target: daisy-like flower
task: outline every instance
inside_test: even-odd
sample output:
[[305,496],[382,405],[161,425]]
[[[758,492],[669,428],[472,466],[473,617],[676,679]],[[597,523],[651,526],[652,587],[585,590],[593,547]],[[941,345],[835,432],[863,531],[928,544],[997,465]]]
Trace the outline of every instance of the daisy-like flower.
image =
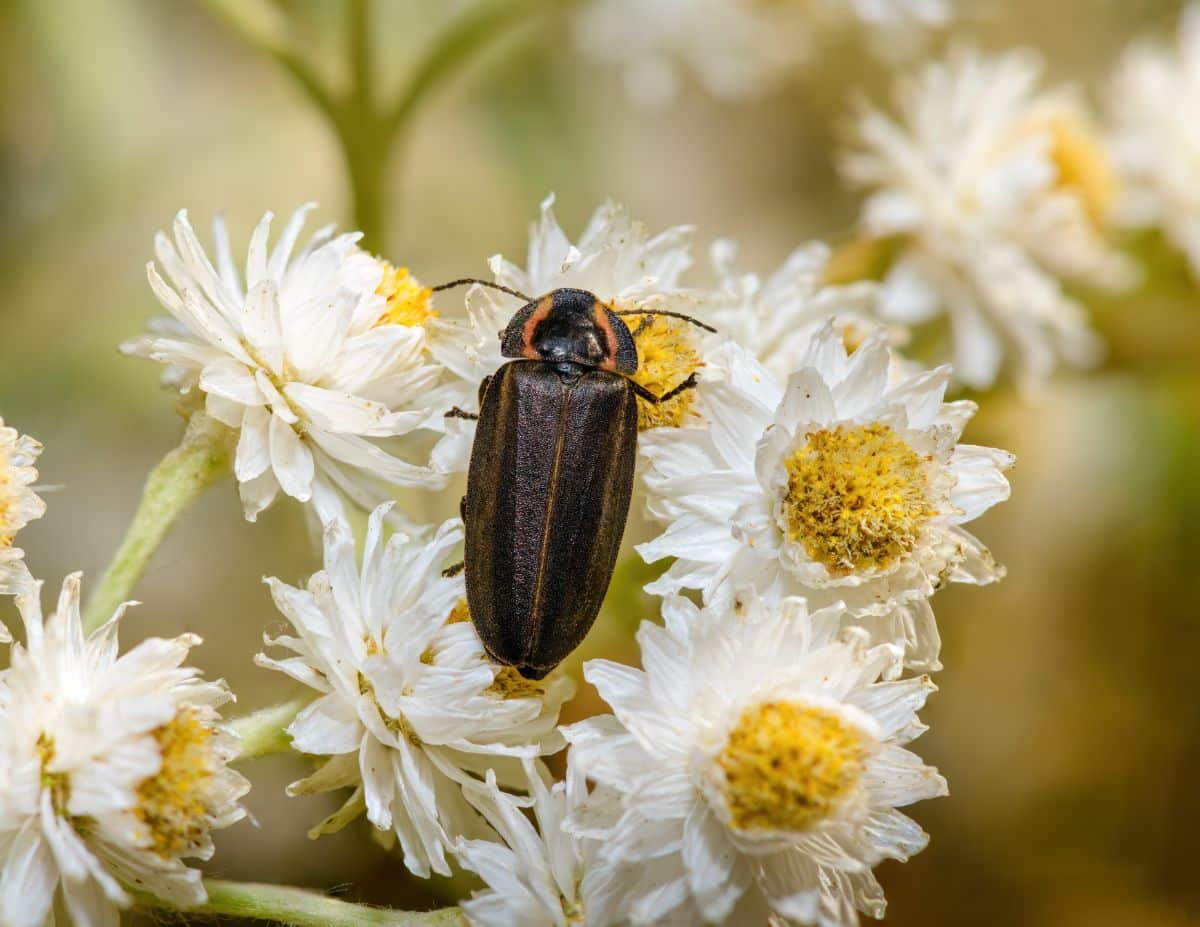
[[728,365],[737,375],[699,385],[707,426],[645,435],[639,445],[649,464],[645,477],[651,514],[669,523],[663,534],[637,548],[645,559],[678,558],[647,590],[664,596],[682,588],[700,589],[706,601],[724,599],[745,584],[772,598],[803,594],[815,608],[843,600],[854,619],[871,619],[871,630],[900,632],[909,665],[937,669],[937,638],[925,600],[945,581],[989,583],[1004,575],[986,550],[963,526],[1010,494],[1003,472],[1014,460],[1004,451],[958,443],[976,407],[971,401],[942,402],[951,371],[947,367],[897,379],[891,351],[879,332],[851,353],[832,323],[819,333],[785,387],[745,356]]
[[623,68],[629,97],[646,105],[662,105],[676,97],[686,76],[696,79],[702,89],[716,97],[735,99],[750,97],[776,86],[808,56],[807,20],[801,5],[721,0],[593,0],[578,13],[575,32],[579,49],[593,58]]
[[[617,311],[662,310],[701,314],[705,296],[682,288],[681,277],[691,264],[691,227],[676,226],[654,236],[624,208],[610,201],[596,211],[576,244],[572,244],[554,216],[552,195],[541,203],[541,217],[531,228],[526,268],[521,268],[496,254],[489,262],[496,283],[536,298],[560,287],[588,290]],[[451,373],[453,378],[430,399],[433,408],[477,410],[479,383],[504,363],[498,336],[521,304],[518,299],[476,285],[467,293],[468,320],[437,319],[431,326],[430,351]],[[683,321],[662,317],[631,316],[627,319],[639,351],[639,369],[632,379],[656,395],[665,394],[703,366],[700,330]],[[448,472],[466,468],[474,426],[459,419],[446,419],[442,426],[447,433],[433,453],[434,466]],[[656,406],[640,401],[640,428],[680,424],[689,418],[694,396],[687,392]]]
[[501,791],[490,771],[481,808],[501,809],[496,825],[504,846],[490,841],[461,840],[454,849],[460,865],[480,876],[488,887],[460,905],[469,922],[476,927],[601,927],[616,922],[612,905],[618,899],[614,868],[596,865],[596,843],[567,834],[563,826],[569,815],[581,808],[589,795],[584,776],[569,762],[565,779],[553,784],[543,764],[527,759],[522,761],[537,828],[521,811],[519,805]]
[[117,925],[117,909],[130,904],[129,890],[148,892],[179,905],[196,905],[206,900],[200,872],[184,864],[184,858],[208,859],[214,851],[209,831],[234,823],[246,815],[238,802],[250,785],[227,765],[237,753],[237,740],[221,726],[217,708],[231,697],[224,684],[201,681],[196,669],[181,665],[199,638],[188,634],[172,640],[150,639],[118,657],[117,626],[125,605],[104,626],[85,638],[79,611],[79,574],[65,580],[55,612],[44,620],[39,601],[41,583],[34,584],[16,597],[26,630],[26,645],[13,648],[11,666],[0,679],[0,921],[7,927],[42,927],[58,892],[72,923],[85,927]]
[[663,105],[676,97],[687,76],[693,78],[703,90],[719,98],[740,99],[762,94],[780,85],[810,58],[814,39],[820,31],[848,24],[864,29],[873,49],[892,59],[913,53],[928,30],[944,26],[952,15],[950,0],[592,0],[577,14],[575,34],[580,50],[594,59],[624,68],[627,91],[632,99],[648,105]]
[[154,293],[173,318],[156,324],[152,333],[123,345],[123,351],[168,364],[167,382],[185,391],[199,388],[211,416],[238,432],[235,472],[247,519],[254,520],[282,491],[290,497],[321,506],[336,499],[334,488],[368,510],[390,495],[389,486],[440,486],[439,474],[397,458],[384,443],[420,427],[428,416],[422,400],[441,372],[426,351],[426,325],[434,316],[429,293],[403,269],[397,269],[357,248],[358,232],[334,236],[331,226],[319,231],[293,254],[310,205],[293,214],[272,250],[267,249],[272,214],[265,214],[251,237],[243,280],[237,271],[222,218],[215,220],[216,266],[205,253],[182,210],[174,220],[174,241],[159,233],[147,275]]
[[838,927],[857,924],[856,909],[881,918],[886,900],[871,870],[882,859],[905,860],[926,846],[925,832],[895,808],[947,793],[944,779],[903,746],[925,730],[915,715],[934,687],[927,677],[881,683],[880,677],[897,655],[889,645],[869,648],[862,630],[840,631],[837,606],[809,614],[801,598],[769,607],[747,590],[727,609],[700,609],[681,597],[664,602],[665,627],[643,622],[638,634],[644,671],[599,659],[585,663],[585,674],[614,712],[564,728],[573,760],[596,785],[584,807],[567,818],[569,832],[601,842],[598,856],[602,864],[621,867],[618,908],[634,925],[791,923]]
[[796,249],[775,272],[764,279],[753,273],[738,273],[735,267],[736,243],[723,238],[712,245],[711,259],[718,276],[718,288],[707,303],[706,318],[724,335],[750,350],[776,377],[785,378],[805,355],[813,335],[832,318],[850,346],[856,346],[881,325],[872,314],[878,290],[873,282],[863,281],[834,286],[825,282],[832,252],[825,244],[815,241]]
[[1170,241],[1187,255],[1194,275],[1200,278],[1200,176],[1194,167],[1200,159],[1200,4],[1193,3],[1184,9],[1175,50],[1154,43],[1138,42],[1123,55],[1111,88],[1110,107],[1112,112],[1114,153],[1127,190],[1120,204],[1120,220],[1131,226],[1160,225]]
[[519,758],[557,751],[562,742],[555,728],[559,709],[573,688],[569,679],[560,675],[538,684],[523,679],[512,668],[490,663],[468,617],[462,578],[441,576],[443,563],[462,536],[459,522],[445,522],[432,537],[412,539],[399,532],[384,540],[385,503],[371,514],[360,573],[348,525],[333,519],[325,530],[325,570],[312,576],[304,590],[268,579],[275,603],[299,635],[266,641],[295,654],[279,660],[259,655],[258,664],[284,672],[321,694],[287,729],[297,751],[330,758],[312,776],[289,786],[292,795],[354,787],[343,807],[309,833],[314,837],[336,831],[365,812],[373,826],[398,838],[407,867],[417,875],[450,874],[445,852],[458,836],[491,836],[462,794],[463,787],[478,788],[487,769],[494,768],[505,788],[520,780]]
[[4,424],[0,417],[0,547],[11,548],[18,532],[31,521],[41,518],[46,508],[45,504],[34,491],[33,485],[39,477],[35,467],[36,461],[43,448],[39,442]]
[[1062,279],[1097,287],[1117,287],[1129,282],[1130,266],[1104,241],[1117,188],[1113,167],[1077,93],[1039,91],[1040,63],[1031,55],[1018,51],[991,58],[960,50],[945,61],[932,63],[899,87],[897,120],[871,108],[859,119],[857,148],[844,159],[845,175],[870,192],[859,221],[863,235],[894,255],[882,285],[878,311],[887,320],[916,325],[944,315],[951,326],[954,371],[963,383],[982,389],[995,383],[1007,350],[1020,377],[1035,382],[1049,375],[1060,359],[1079,366],[1094,361],[1100,348],[1083,307],[1064,293]]

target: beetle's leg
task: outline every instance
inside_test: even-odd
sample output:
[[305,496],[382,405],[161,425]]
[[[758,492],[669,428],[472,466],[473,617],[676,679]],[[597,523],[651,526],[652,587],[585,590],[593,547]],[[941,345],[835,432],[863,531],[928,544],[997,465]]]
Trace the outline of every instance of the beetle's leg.
[[460,516],[465,525],[467,518],[467,498],[464,494],[460,501]]
[[478,392],[478,398],[481,405],[486,391],[492,379],[492,375],[487,375],[482,380]]
[[652,323],[652,317],[647,316],[643,317],[636,329],[632,332],[632,336],[636,338],[644,332]]
[[441,576],[445,578],[452,578],[462,572],[465,567],[465,561],[461,561],[442,571]]
[[698,382],[696,373],[692,372],[684,381],[661,396],[657,396],[639,384],[631,380],[630,382],[636,395],[645,400],[654,404],[658,404],[668,401],[684,391],[695,388]]
[[479,414],[468,412],[456,406],[444,414],[444,418],[456,418],[468,420],[479,420]]

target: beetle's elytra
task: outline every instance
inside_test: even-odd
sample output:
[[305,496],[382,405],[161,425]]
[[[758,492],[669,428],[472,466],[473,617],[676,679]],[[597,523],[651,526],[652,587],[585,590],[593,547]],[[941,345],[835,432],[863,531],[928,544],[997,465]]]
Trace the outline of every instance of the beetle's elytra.
[[[637,371],[638,359],[633,336],[618,314],[586,290],[558,289],[522,307],[501,334],[502,355],[513,359],[482,383],[480,409],[464,499],[466,592],[471,617],[489,655],[532,679],[541,679],[581,643],[596,618],[611,578],[626,520],[633,482],[637,436],[637,396],[659,403],[696,384],[694,376],[659,398],[626,377]],[[641,310],[622,314],[675,315]],[[455,409],[450,415],[474,417]]]

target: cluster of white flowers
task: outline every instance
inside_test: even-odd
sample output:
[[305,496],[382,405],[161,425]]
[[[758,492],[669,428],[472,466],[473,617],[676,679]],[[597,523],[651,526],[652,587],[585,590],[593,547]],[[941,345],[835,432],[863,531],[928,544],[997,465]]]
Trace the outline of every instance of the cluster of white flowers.
[[[906,747],[926,729],[918,718],[942,662],[932,599],[946,583],[992,584],[1005,573],[967,526],[1009,496],[1010,453],[962,442],[977,405],[946,393],[961,385],[984,390],[1010,369],[1019,383],[1043,382],[1061,361],[1087,365],[1100,345],[1073,287],[1122,287],[1134,272],[1111,240],[1114,227],[1159,224],[1200,273],[1200,129],[1200,5],[1186,11],[1177,53],[1142,44],[1127,52],[1114,83],[1111,132],[1100,129],[1078,89],[1042,90],[1035,56],[957,50],[901,83],[894,114],[865,107],[842,169],[866,193],[855,239],[839,248],[804,242],[767,275],[743,270],[734,241],[712,243],[709,281],[693,282],[693,229],[677,225],[655,235],[615,202],[601,205],[574,243],[544,200],[522,265],[492,256],[490,280],[435,308],[434,289],[328,226],[300,243],[311,204],[296,211],[270,247],[270,213],[256,225],[241,268],[219,217],[210,258],[182,210],[155,243],[149,286],[168,314],[123,350],[165,364],[164,382],[232,447],[232,469],[248,521],[283,495],[303,504],[322,529],[323,567],[300,586],[265,580],[292,632],[267,639],[255,662],[303,684],[310,698],[285,729],[291,747],[318,763],[288,794],[343,792],[340,808],[310,829],[314,839],[364,817],[414,876],[449,875],[454,859],[486,883],[461,909],[480,927],[785,924],[848,927],[886,907],[873,867],[920,852],[928,836],[897,808],[947,793],[946,781]],[[145,640],[121,656],[116,635],[124,604],[98,629],[80,617],[80,576],[70,575],[49,618],[15,535],[46,508],[34,490],[41,445],[0,422],[0,595],[14,601],[25,631],[0,674],[0,926],[41,927],[62,914],[85,927],[108,927],[143,893],[184,909],[205,902],[202,874],[186,862],[213,854],[212,832],[240,820],[249,783],[231,767],[242,745],[217,711],[233,694],[183,664],[198,636]],[[421,524],[394,501],[397,489],[440,490],[469,467],[481,386],[505,361],[497,335],[526,302],[561,288],[584,289],[628,322],[638,364],[638,399],[638,500],[655,529],[635,547],[646,563],[669,562],[645,590],[662,604],[637,632],[641,669],[597,658],[582,671],[612,712],[560,726],[575,682],[561,669],[536,682],[490,657],[475,628],[456,559],[463,523]],[[745,95],[777,81],[797,64],[814,24],[846,15],[887,36],[890,47],[949,20],[950,0],[835,0],[798,4],[752,0],[592,0],[579,14],[589,51],[628,64],[636,91],[660,98],[674,91],[680,61],[716,94]],[[932,355],[906,351],[919,326]],[[352,515],[366,516],[361,544]]]
[[124,605],[100,628],[85,636],[80,615],[80,579],[77,573],[65,579],[54,613],[44,619],[40,603],[41,583],[30,581],[17,592],[16,603],[24,623],[25,644],[13,646],[9,668],[0,673],[0,922],[8,927],[40,927],[52,919],[56,901],[72,923],[88,927],[118,924],[118,908],[130,905],[132,892],[146,892],[182,905],[197,904],[205,899],[200,872],[182,861],[187,858],[208,859],[214,850],[209,832],[240,820],[245,814],[238,801],[250,784],[227,765],[236,755],[237,741],[222,725],[216,709],[231,697],[223,684],[201,681],[197,670],[181,665],[199,638],[188,634],[172,640],[149,639],[118,657],[117,629]]
[[896,118],[869,108],[857,123],[857,146],[842,159],[847,179],[870,191],[861,215],[861,235],[887,256],[879,309],[883,318],[913,326],[943,317],[950,325],[950,343],[945,350],[961,383],[980,389],[994,385],[1007,354],[1017,374],[1026,381],[1044,380],[1061,358],[1076,366],[1092,363],[1101,349],[1082,306],[1066,292],[1064,281],[1095,287],[1120,287],[1129,281],[1132,269],[1105,238],[1118,185],[1113,165],[1080,94],[1072,88],[1049,92],[1037,89],[1041,66],[1034,54],[1018,51],[990,57],[960,48],[944,61],[929,63],[899,87]]
[[[658,395],[697,373],[699,386],[664,404],[641,407],[639,444],[647,509],[664,531],[637,548],[646,560],[676,559],[646,590],[663,596],[663,627],[647,621],[639,633],[643,671],[594,660],[584,670],[615,714],[565,727],[570,772],[555,798],[525,760],[541,838],[492,781],[485,804],[469,789],[475,807],[509,815],[491,822],[508,850],[477,840],[459,841],[464,864],[482,874],[490,889],[464,908],[479,925],[766,923],[854,924],[857,910],[879,916],[884,900],[870,869],[883,858],[904,859],[924,846],[925,834],[894,808],[945,792],[944,780],[901,747],[923,730],[914,714],[933,687],[927,677],[904,677],[904,669],[937,670],[939,639],[928,600],[945,581],[989,583],[1004,573],[964,526],[1008,495],[1006,452],[959,443],[975,404],[943,401],[952,369],[922,370],[892,347],[905,333],[879,319],[876,284],[827,284],[828,247],[805,244],[767,278],[733,272],[735,245],[723,240],[712,247],[716,286],[687,286],[692,231],[682,226],[654,235],[612,203],[599,208],[576,244],[562,231],[547,199],[533,228],[524,270],[498,256],[490,262],[496,283],[535,296],[560,287],[584,287],[618,311],[680,311],[717,326],[715,336],[674,318],[647,316],[631,325],[641,364],[633,379]],[[466,296],[468,319],[440,318],[432,350],[468,375],[442,395],[475,409],[474,383],[501,363],[494,336],[521,303],[514,297],[476,286]],[[462,420],[438,448],[441,467],[462,468],[473,424]],[[697,589],[703,610],[675,593]]]
[[[266,581],[293,634],[270,638],[258,662],[308,686],[314,697],[286,729],[293,747],[321,764],[288,789],[292,795],[348,790],[342,806],[310,832],[326,835],[364,815],[414,875],[449,874],[453,855],[489,886],[462,908],[476,925],[793,922],[842,927],[884,909],[872,866],[918,852],[927,838],[897,807],[945,792],[945,781],[902,747],[923,730],[915,715],[933,685],[904,671],[938,669],[938,634],[928,600],[945,581],[991,582],[1002,572],[964,525],[1007,496],[1007,453],[958,443],[975,405],[943,401],[951,369],[923,370],[896,350],[906,333],[878,318],[879,288],[872,283],[829,284],[830,249],[816,242],[800,247],[769,277],[734,272],[735,244],[713,245],[714,286],[690,286],[692,229],[679,226],[654,235],[613,202],[602,206],[573,244],[545,200],[523,266],[492,257],[496,284],[536,296],[564,286],[585,289],[628,318],[640,361],[633,380],[657,396],[695,377],[699,385],[666,402],[638,407],[645,507],[663,530],[638,548],[646,560],[675,559],[647,591],[663,596],[662,625],[641,625],[642,671],[594,660],[584,670],[614,713],[560,728],[558,715],[574,684],[562,671],[536,682],[489,658],[470,619],[463,578],[450,570],[462,524],[416,525],[380,499],[388,485],[438,487],[467,465],[475,423],[445,412],[478,408],[478,384],[502,364],[497,335],[522,301],[478,284],[465,293],[465,314],[435,311],[430,288],[327,229],[292,256],[307,207],[296,214],[268,255],[266,217],[253,234],[243,277],[218,220],[216,262],[205,255],[181,212],[172,244],[160,235],[150,285],[173,317],[127,349],[167,364],[167,383],[230,430],[236,478],[250,519],[280,492],[306,503],[324,526],[324,568],[301,587]],[[2,740],[0,923],[41,924],[61,884],[62,903],[81,924],[104,924],[139,890],[184,906],[204,900],[199,874],[181,859],[211,853],[210,830],[238,820],[245,781],[227,767],[238,748],[214,711],[228,693],[180,665],[195,637],[145,642],[118,659],[114,620],[85,638],[72,576],[54,615],[43,624],[34,581],[12,584],[27,632],[0,681]],[[33,445],[16,443],[8,485],[28,486]],[[405,462],[415,446],[400,439],[417,429],[436,439],[427,464]],[[346,518],[346,500],[371,513],[361,547]],[[569,744],[567,779],[553,784],[545,760]],[[696,589],[703,609],[677,594]]]
[[945,26],[954,14],[951,0],[742,0],[591,0],[580,9],[574,26],[579,49],[594,59],[623,67],[630,97],[646,104],[663,104],[676,96],[685,74],[693,77],[705,91],[718,97],[738,99],[773,89],[801,68],[821,35],[846,24],[864,29],[871,46],[886,58],[906,57],[919,48],[926,33]]

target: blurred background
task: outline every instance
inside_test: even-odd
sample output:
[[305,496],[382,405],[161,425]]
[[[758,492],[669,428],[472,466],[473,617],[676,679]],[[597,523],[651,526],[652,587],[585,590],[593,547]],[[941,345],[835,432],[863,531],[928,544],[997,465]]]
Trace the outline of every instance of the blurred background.
[[[1061,375],[1037,398],[999,391],[986,396],[966,440],[1014,450],[1013,497],[975,527],[1010,575],[998,588],[950,588],[937,599],[945,662],[919,751],[950,778],[952,797],[917,807],[913,814],[933,836],[930,848],[905,866],[886,862],[879,872],[890,902],[887,924],[1169,927],[1200,923],[1200,695],[1200,299],[1180,259],[1143,241],[1155,267],[1149,284],[1122,300],[1090,301],[1111,344],[1107,365],[1090,375]],[[199,0],[10,0],[0,8],[0,415],[47,446],[39,465],[50,512],[20,536],[33,572],[53,586],[72,569],[98,575],[122,535],[148,469],[178,440],[182,424],[153,364],[120,358],[115,346],[159,312],[143,276],[155,233],[186,205],[198,229],[224,209],[239,250],[264,209],[283,214],[314,198],[322,219],[350,226],[355,217],[337,140],[285,71],[245,42]],[[539,199],[555,190],[564,227],[573,235],[605,195],[619,199],[654,229],[683,222],[699,226],[695,280],[705,283],[706,243],[721,235],[742,241],[742,266],[768,271],[803,240],[848,238],[858,202],[837,183],[832,157],[854,93],[883,97],[889,75],[846,36],[829,41],[805,76],[757,103],[726,104],[692,92],[665,109],[643,112],[627,103],[618,72],[588,63],[572,50],[561,18],[551,13],[505,29],[425,103],[386,164],[391,191],[381,210],[388,258],[432,282],[486,271],[485,258],[498,251],[521,260]],[[251,665],[264,631],[280,628],[261,576],[300,581],[318,565],[299,509],[285,501],[248,525],[228,480],[187,513],[155,558],[122,631],[127,641],[196,629],[206,640],[194,658],[210,675],[226,677],[247,711],[287,695],[284,678]],[[312,845],[304,831],[334,807],[333,798],[286,799],[282,787],[307,769],[302,760],[284,757],[253,761],[248,804],[258,822],[221,832],[211,875],[314,886],[354,899],[413,907],[438,906],[445,884],[419,882],[369,839],[365,821]],[[1173,32],[1181,5],[1167,0],[998,0],[967,10],[961,31],[988,49],[1027,44],[1044,52],[1052,82],[1070,78],[1099,93],[1120,49],[1135,35]],[[395,87],[439,30],[468,4],[441,0],[385,0],[373,25],[381,87]],[[630,566],[584,651],[634,660],[626,629],[651,612]],[[280,3],[299,25],[310,61],[340,60],[339,0]],[[453,494],[420,503],[439,519],[452,513]],[[594,694],[583,688],[570,717],[598,710]],[[626,541],[645,533],[633,519]]]

